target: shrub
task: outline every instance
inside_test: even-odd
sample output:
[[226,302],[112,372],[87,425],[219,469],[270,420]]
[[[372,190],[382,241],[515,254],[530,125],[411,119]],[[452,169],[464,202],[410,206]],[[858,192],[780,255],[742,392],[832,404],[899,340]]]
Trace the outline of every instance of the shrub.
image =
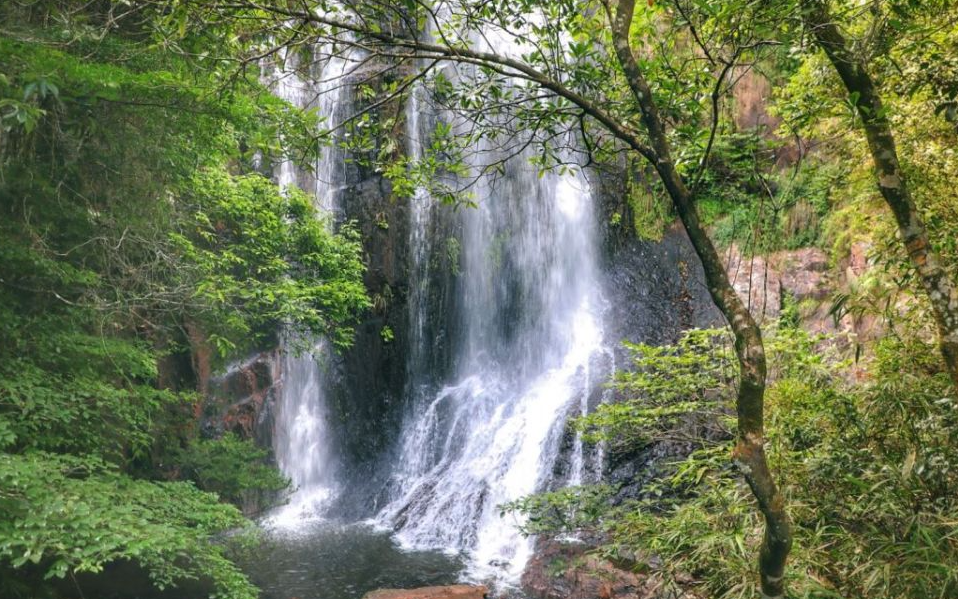
[[245,495],[249,492],[277,493],[287,488],[291,482],[275,468],[266,462],[270,452],[255,445],[252,441],[240,439],[230,432],[218,439],[204,439],[193,442],[180,452],[176,460],[184,477],[194,482],[199,489],[216,494],[223,500],[237,505],[242,504]]

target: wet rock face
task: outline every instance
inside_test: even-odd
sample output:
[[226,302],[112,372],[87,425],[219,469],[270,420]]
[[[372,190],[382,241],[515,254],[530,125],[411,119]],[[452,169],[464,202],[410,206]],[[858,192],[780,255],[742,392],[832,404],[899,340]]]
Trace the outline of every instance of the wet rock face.
[[[613,349],[612,355],[602,357],[614,361],[615,369],[629,368],[630,354],[620,341],[657,345],[676,342],[684,329],[717,326],[723,322],[708,294],[700,264],[684,231],[678,226],[669,229],[661,240],[620,239],[610,247],[603,273],[603,286],[607,310],[604,316],[608,346]],[[681,448],[652,447],[640,453],[621,456],[607,452],[601,480],[624,486],[625,494],[637,494],[636,490],[655,472],[651,462],[668,456],[683,455]],[[570,460],[576,441],[575,432],[568,427],[562,436],[548,489],[553,491],[565,485],[571,465]],[[589,396],[588,408],[593,411],[599,403],[609,399],[606,387],[600,383]],[[599,458],[596,446],[587,446],[587,464]],[[607,372],[613,370],[610,364],[596,364],[596,372]],[[578,414],[579,406],[570,406],[570,417]],[[592,477],[586,477],[586,483],[598,482]]]
[[[609,312],[607,319],[610,342],[625,341],[658,345],[676,342],[684,331],[690,328],[720,326],[724,321],[708,294],[700,263],[684,231],[678,226],[672,226],[659,242],[635,239],[621,244],[610,257],[605,282]],[[622,496],[637,497],[641,487],[657,474],[656,463],[691,450],[681,442],[656,444],[627,455],[612,452],[606,453],[602,481],[622,486]],[[615,350],[616,369],[630,369],[631,355],[620,343]]]
[[[327,401],[333,413],[333,433],[337,437],[331,444],[339,449],[345,481],[354,491],[336,507],[337,514],[347,518],[365,517],[376,510],[379,495],[394,465],[390,451],[395,448],[409,397],[410,364],[409,359],[411,281],[410,204],[414,200],[394,197],[389,181],[376,174],[355,172],[356,180],[343,193],[341,211],[343,219],[356,224],[362,241],[367,268],[364,282],[373,305],[357,326],[353,346],[331,359],[332,365],[325,374]],[[436,377],[450,369],[456,314],[453,304],[458,276],[455,268],[445,262],[446,253],[437,250],[436,264],[431,264],[425,294],[429,306],[425,336],[433,341],[421,357],[423,364],[418,366]],[[457,235],[452,206],[438,206],[428,232],[429,238],[438,246]]]
[[263,447],[272,447],[275,405],[280,393],[282,382],[282,374],[280,350],[274,349],[259,353],[243,362],[233,365],[223,374],[212,378],[205,384],[206,393],[201,424],[202,435],[209,437],[218,437],[227,432],[232,432],[242,438],[254,440]]
[[680,589],[664,588],[661,580],[651,576],[634,572],[589,553],[585,545],[566,543],[551,539],[538,541],[536,553],[523,574],[522,585],[525,592],[533,599],[697,599],[696,595]]
[[344,219],[355,223],[361,237],[367,269],[364,281],[373,304],[357,327],[353,345],[334,358],[334,366],[326,375],[328,401],[336,417],[337,446],[344,450],[343,461],[348,464],[366,464],[384,448],[392,432],[393,411],[400,401],[405,379],[406,298],[407,272],[408,203],[393,197],[389,182],[379,176],[356,172],[356,179],[345,191],[341,199],[341,209]]
[[616,504],[632,499],[656,499],[658,495],[653,495],[649,487],[652,482],[671,476],[674,472],[674,463],[682,460],[702,445],[692,439],[705,439],[715,442],[729,439],[726,429],[716,421],[718,417],[714,414],[702,413],[685,414],[674,426],[674,435],[652,441],[645,445],[625,452],[609,451],[606,457],[604,482],[612,485],[618,489],[613,499]]
[[488,593],[488,589],[484,586],[462,585],[424,587],[413,589],[380,589],[366,594],[362,599],[484,599]]
[[679,226],[672,226],[658,242],[636,239],[623,244],[611,254],[607,264],[605,285],[608,295],[610,336],[611,340],[625,340],[656,345],[674,342],[685,329],[712,326],[723,322],[708,293],[700,263],[684,231]]

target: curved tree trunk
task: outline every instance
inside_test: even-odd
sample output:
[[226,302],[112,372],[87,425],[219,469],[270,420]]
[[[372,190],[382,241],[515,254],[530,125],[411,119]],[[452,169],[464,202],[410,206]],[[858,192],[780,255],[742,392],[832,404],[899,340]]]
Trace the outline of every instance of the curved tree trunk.
[[766,361],[760,328],[732,285],[719,255],[701,223],[691,194],[672,162],[670,148],[663,124],[651,95],[651,91],[632,52],[628,35],[633,15],[635,0],[619,0],[613,27],[614,45],[617,57],[641,112],[642,121],[650,136],[653,156],[649,157],[665,186],[703,267],[710,296],[728,321],[735,338],[735,347],[740,373],[736,406],[738,426],[737,443],[732,457],[752,490],[766,525],[759,561],[762,595],[768,598],[783,597],[785,564],[792,544],[791,529],[783,498],[770,471],[764,449],[764,395],[766,379]]
[[819,47],[824,51],[836,70],[860,116],[874,164],[879,190],[893,214],[910,261],[917,271],[923,287],[929,297],[938,330],[940,348],[946,368],[954,384],[958,389],[958,289],[942,266],[938,255],[931,245],[926,227],[919,214],[900,166],[895,140],[878,92],[863,60],[851,52],[844,37],[830,18],[825,4],[820,0],[803,0],[803,16]]

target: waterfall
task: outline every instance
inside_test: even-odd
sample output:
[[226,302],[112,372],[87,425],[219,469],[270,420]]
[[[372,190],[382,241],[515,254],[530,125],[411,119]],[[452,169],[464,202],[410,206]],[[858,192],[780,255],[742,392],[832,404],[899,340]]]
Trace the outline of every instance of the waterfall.
[[[424,189],[418,188],[411,200],[410,211],[409,243],[410,247],[410,273],[409,322],[410,336],[408,366],[410,381],[410,389],[414,389],[420,382],[418,375],[428,362],[426,347],[428,312],[430,308],[428,295],[431,273],[429,261],[433,246],[430,236],[430,228],[433,206],[431,199]],[[414,161],[421,159],[424,153],[424,142],[428,134],[422,118],[424,105],[422,98],[424,91],[422,84],[417,82],[411,91],[405,108],[407,152],[410,159]]]
[[283,384],[279,399],[279,406],[274,435],[274,450],[280,468],[292,481],[294,492],[289,503],[271,517],[271,523],[281,528],[292,528],[305,518],[321,517],[338,492],[334,454],[329,444],[330,418],[324,400],[323,375],[317,360],[323,353],[322,344],[317,344],[314,353],[296,355],[286,350],[283,359]]
[[[335,454],[330,444],[331,420],[325,400],[326,391],[320,365],[329,355],[325,342],[319,339],[312,341],[313,351],[299,355],[290,350],[288,340],[284,340],[283,375],[274,434],[274,451],[279,467],[292,482],[294,491],[288,504],[271,516],[270,523],[281,528],[293,528],[305,518],[322,517],[340,490]],[[325,121],[321,126],[328,128],[345,118],[350,106],[344,77],[348,61],[335,56],[324,56],[324,48],[313,48],[313,56],[325,58],[306,65],[301,64],[298,54],[287,52],[282,54],[276,63],[266,65],[264,79],[276,95],[301,108],[314,108]],[[274,177],[282,189],[294,185],[313,193],[315,207],[322,213],[334,214],[338,206],[337,197],[346,183],[345,152],[334,143],[322,148],[312,168],[306,170],[287,158],[274,168]]]
[[[421,398],[404,424],[391,501],[379,515],[379,521],[393,528],[403,546],[462,552],[469,556],[469,578],[515,582],[531,553],[531,542],[520,535],[512,518],[501,519],[498,505],[545,488],[552,481],[567,416],[586,412],[594,390],[611,368],[601,325],[602,296],[598,279],[597,235],[589,185],[582,175],[540,175],[525,155],[505,162],[505,173],[496,181],[484,176],[476,184],[478,208],[458,211],[463,234],[461,264],[457,293],[460,321],[455,374],[436,394]],[[429,274],[417,261],[430,252],[424,227],[429,214],[428,198],[419,195],[411,212],[412,289],[422,288],[426,282],[414,278]],[[580,443],[575,443],[564,483],[581,483],[589,466]],[[412,305],[413,344],[429,344],[431,340],[414,334],[424,306]],[[423,106],[417,99],[408,105],[408,123],[417,123]],[[496,150],[489,148],[479,154],[486,160],[498,159]],[[410,347],[410,356],[420,355],[424,348]]]
[[[604,306],[598,267],[597,229],[590,185],[582,173],[540,174],[525,154],[507,159],[502,151],[490,146],[477,151],[473,171],[481,172],[479,161],[503,161],[497,174],[480,176],[473,187],[478,208],[453,211],[437,204],[423,189],[414,196],[409,211],[409,282],[406,407],[397,448],[385,457],[391,477],[375,522],[389,528],[402,547],[463,553],[468,559],[467,579],[515,583],[532,552],[531,541],[520,536],[513,517],[500,518],[499,505],[540,490],[594,480],[598,461],[565,426],[569,417],[584,413],[595,403],[612,365],[602,325]],[[332,501],[348,497],[351,484],[329,443],[331,427],[322,372],[312,356],[287,356],[275,436],[276,459],[297,488],[289,505],[272,519],[292,529],[306,517],[323,517]],[[338,79],[346,72],[346,62],[333,57],[304,80],[293,56],[273,70],[268,81],[277,94],[299,106],[312,107],[334,124],[352,107],[346,82]],[[338,196],[345,183],[344,155],[334,147],[324,151],[311,174],[286,161],[274,170],[280,185],[295,183],[314,192],[319,207],[338,210]],[[422,157],[433,123],[446,117],[429,106],[424,89],[416,84],[405,107],[407,151],[413,161]],[[449,252],[448,242],[456,242],[456,273],[437,273],[438,252]],[[452,311],[445,326],[435,317],[449,294]],[[442,300],[434,298],[437,281],[443,281]],[[325,354],[320,342],[315,354]]]

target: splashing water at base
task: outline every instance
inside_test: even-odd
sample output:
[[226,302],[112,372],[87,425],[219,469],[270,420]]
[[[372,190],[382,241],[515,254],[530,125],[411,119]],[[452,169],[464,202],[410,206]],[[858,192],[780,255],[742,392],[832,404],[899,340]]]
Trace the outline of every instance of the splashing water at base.
[[[330,418],[324,400],[321,368],[312,354],[298,356],[286,353],[283,366],[284,378],[274,433],[274,451],[284,473],[291,479],[294,491],[288,504],[276,510],[263,522],[269,528],[295,528],[305,521],[323,518],[327,509],[339,492],[333,457],[328,443]],[[314,351],[321,352],[323,348],[320,344]]]
[[[611,367],[601,324],[604,307],[598,279],[597,235],[589,186],[583,175],[540,175],[524,155],[504,162],[497,184],[483,176],[475,187],[478,208],[458,212],[456,247],[462,248],[454,302],[458,317],[451,346],[456,370],[438,381],[423,365],[434,339],[427,339],[432,255],[444,246],[430,238],[437,206],[424,193],[418,192],[410,211],[410,298],[409,393],[413,403],[405,419],[387,503],[372,521],[394,532],[393,538],[407,551],[438,551],[465,557],[463,578],[508,586],[516,583],[532,551],[532,541],[521,536],[513,516],[501,517],[499,505],[547,488],[554,480],[568,417],[586,412],[593,391]],[[297,488],[289,504],[273,513],[264,524],[283,538],[298,538],[324,522],[330,504],[349,490],[338,477],[331,449],[321,370],[311,357],[287,357],[285,381],[278,414],[275,442],[277,460]],[[336,166],[338,155],[326,151],[317,165],[314,191],[319,205],[333,210],[343,174]],[[407,107],[407,135],[412,143],[409,154],[416,159],[430,134],[423,129],[438,118],[414,91]],[[592,465],[576,437],[560,481],[573,484],[582,482]],[[333,117],[350,101],[331,88],[318,106],[322,114]],[[303,103],[302,85],[292,76],[276,86],[277,94]],[[305,178],[287,161],[276,170],[280,184],[288,184]],[[495,161],[495,150],[483,149],[478,153]]]
[[[318,341],[310,353],[299,356],[289,353],[290,343],[284,343],[283,383],[274,433],[274,450],[279,467],[292,481],[293,491],[288,504],[274,511],[264,522],[266,527],[293,529],[306,520],[322,519],[339,493],[335,459],[329,441],[329,417],[322,374],[317,358],[330,354],[324,342]],[[264,79],[276,95],[301,108],[315,108],[329,126],[341,121],[350,108],[351,99],[343,79],[349,67],[348,59],[333,55],[328,47],[318,46],[312,49],[313,64],[301,64],[303,56],[288,50],[282,53],[277,64],[266,64]],[[321,149],[312,169],[303,169],[290,160],[284,160],[276,166],[274,175],[281,188],[296,185],[313,193],[314,205],[323,213],[330,214],[336,212],[339,195],[346,182],[346,153],[334,143]]]

